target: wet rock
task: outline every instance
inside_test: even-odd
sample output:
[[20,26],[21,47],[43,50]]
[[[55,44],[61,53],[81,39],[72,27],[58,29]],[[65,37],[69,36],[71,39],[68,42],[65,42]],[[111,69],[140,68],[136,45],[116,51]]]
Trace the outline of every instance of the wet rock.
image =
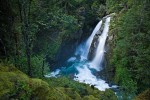
[[95,57],[95,53],[99,43],[99,36],[100,35],[96,34],[93,39],[89,52],[88,57],[90,61]]
[[90,61],[93,60],[93,59],[95,56],[96,51],[100,40],[99,38],[101,35],[103,31],[104,27],[104,25],[106,18],[104,18],[103,21],[102,25],[98,32],[96,33],[94,37],[89,51],[88,58]]
[[115,30],[111,29],[111,28],[110,26],[109,34],[106,41],[105,48],[106,53],[105,54],[105,59],[106,63],[105,61],[105,66],[102,71],[103,76],[102,74],[102,76],[106,78],[104,79],[109,83],[113,83],[114,78],[115,74],[115,66],[111,65],[110,60],[113,55],[113,50],[115,43],[116,34],[114,33],[116,33]]

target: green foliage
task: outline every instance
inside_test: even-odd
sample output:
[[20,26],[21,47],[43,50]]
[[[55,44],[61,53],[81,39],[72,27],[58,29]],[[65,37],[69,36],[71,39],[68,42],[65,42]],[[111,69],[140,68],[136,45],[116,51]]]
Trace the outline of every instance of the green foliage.
[[31,95],[32,91],[30,87],[28,86],[30,85],[22,81],[18,80],[17,81],[15,84],[15,89],[13,89],[10,93],[10,97],[13,96],[18,96],[18,99],[25,100],[29,99]]
[[[105,10],[104,2],[97,0],[93,2],[89,2],[88,0],[64,0],[60,1],[56,0],[48,1],[33,0],[31,3],[31,19],[32,25],[30,26],[34,26],[37,28],[36,31],[35,41],[33,41],[33,53],[36,54],[42,54],[47,55],[48,58],[50,58],[50,60],[55,61],[56,57],[56,55],[62,43],[72,40],[78,40],[80,39],[82,34],[81,30],[89,30],[89,26],[94,24],[94,20],[98,17],[96,16],[100,17],[104,16]],[[89,20],[85,22],[85,21],[85,19]],[[82,11],[77,11],[80,9]],[[100,7],[99,4],[99,3],[101,3]],[[79,8],[83,8],[82,10]],[[85,24],[85,26],[84,27],[84,22]],[[96,10],[96,14],[95,12]]]
[[150,89],[147,89],[134,98],[134,100],[149,100],[150,96]]
[[3,64],[0,64],[0,99],[5,100],[11,99],[15,99],[28,100],[32,98],[34,100],[57,100],[62,100],[60,99],[67,100],[73,100],[71,99],[78,100],[84,100],[88,98],[90,100],[117,100],[117,99],[114,93],[110,90],[106,90],[106,92],[99,91],[99,90],[95,88],[95,89],[92,88],[88,85],[76,82],[64,77],[65,78],[60,78],[54,79],[56,78],[47,79],[46,77],[45,81],[44,81],[40,79],[29,78],[29,77],[11,65],[4,66]]
[[[11,65],[8,66],[7,64],[7,66],[3,64],[0,64],[0,81],[1,79],[0,84],[0,98],[2,99],[6,99],[6,98],[10,99],[7,97],[11,96],[10,97],[14,95],[20,95],[21,98],[27,96],[27,95],[29,96],[31,91],[30,90],[28,87],[28,85],[25,85],[24,82],[28,80],[27,76],[26,75],[22,75],[22,72],[21,72]],[[22,91],[22,92],[19,90],[20,88]],[[16,93],[19,92],[18,94]]]
[[82,99],[85,100],[98,100],[100,99],[93,97],[95,96],[90,95],[88,96],[86,96]]
[[[48,71],[49,73],[49,66],[47,62],[45,60],[45,56],[41,55],[39,56],[31,56],[31,64],[32,70],[31,68],[33,75],[32,77],[42,78],[44,73],[45,75]],[[15,64],[17,68],[27,74],[28,73],[27,64],[26,57],[20,57],[16,59],[16,62],[15,59],[10,61],[10,63],[11,63]],[[9,65],[9,62],[3,62],[7,64],[8,63]]]
[[[105,100],[117,100],[117,99],[112,90],[109,90],[109,89],[104,92],[100,91],[96,88],[92,89],[94,88],[89,87],[89,85],[77,82],[78,81],[73,81],[69,79],[66,77],[63,77],[59,78],[55,78],[45,79],[45,81],[47,81],[49,83],[50,87],[62,87],[70,89],[65,92],[66,93],[69,95],[71,95],[71,97],[74,97],[76,94],[77,97],[76,93],[66,92],[70,90],[75,91],[81,96],[79,97],[83,98],[83,100],[87,99],[92,100],[102,100],[100,99]],[[73,95],[74,93],[75,95]]]
[[[46,62],[44,57],[40,56],[35,56],[31,58],[32,69],[33,77],[40,78],[44,77],[43,76],[43,74],[45,75],[48,71],[49,73],[49,66],[47,62]],[[44,69],[41,68],[44,67]],[[44,66],[43,64],[44,62]],[[42,71],[43,69],[43,72]]]
[[[51,85],[49,86],[56,87],[62,87],[71,88],[75,90],[81,94],[87,95],[89,94],[85,94],[88,92],[85,92],[86,90],[87,85],[84,85],[75,81],[72,81],[65,77],[60,77],[62,78],[54,78],[46,79],[46,81]],[[61,81],[61,85],[60,83]]]
[[[150,17],[149,8],[150,2],[146,0],[141,1],[131,0],[119,1],[107,0],[108,7],[110,12],[118,12],[118,13],[114,21],[111,26],[111,29],[114,35],[113,48],[113,53],[110,61],[111,65],[115,67],[115,79],[117,83],[121,85],[121,88],[129,94],[132,93],[138,93],[144,90],[149,87],[150,87],[149,79],[150,75],[148,72],[150,70],[149,68],[150,62],[149,63],[150,52],[149,48],[150,50],[149,40],[150,36],[149,29],[146,27],[150,27],[150,22],[149,24]],[[123,3],[124,7],[116,8],[122,5]]]
[[101,19],[102,15],[103,17],[106,11],[106,6],[102,4],[98,1],[96,1],[98,0],[94,1],[92,5],[91,4],[92,11],[96,11],[96,16],[99,16]]
[[131,77],[131,76],[126,68],[127,67],[121,67],[117,66],[116,71],[115,82],[121,84],[120,91],[120,93],[122,93],[124,99],[126,99],[131,96],[135,95],[135,94],[137,91],[137,83],[134,81],[133,80]]
[[[38,60],[38,59],[42,59],[42,57],[50,58],[48,60],[56,62],[56,56],[59,51],[61,46],[67,41],[68,42],[73,40],[74,41],[80,41],[81,37],[85,37],[89,36],[91,28],[91,27],[95,26],[96,20],[104,16],[106,11],[105,2],[105,0],[96,0],[92,1],[86,0],[50,0],[52,1],[46,0],[43,1],[39,0],[16,0],[3,2],[3,0],[2,1],[2,11],[0,8],[0,13],[5,16],[0,16],[0,21],[2,24],[1,31],[2,29],[0,40],[1,47],[0,50],[0,56],[3,60],[4,59],[8,57],[10,61],[20,69],[26,73],[30,73],[30,71],[32,68],[34,74],[36,74],[32,76],[38,76],[35,72],[39,73],[35,67],[35,65],[37,64],[41,64],[37,66],[36,67],[40,67],[42,63],[38,63],[34,61],[33,60],[33,59],[39,61],[37,62],[42,62],[42,60]],[[30,58],[31,60],[31,68],[27,68],[28,62],[30,62]],[[9,13],[5,15],[5,12]],[[85,34],[82,33],[84,32]]]
[[80,26],[77,21],[77,20],[74,16],[70,16],[69,14],[69,16],[65,14],[63,15],[62,16],[60,20],[60,23],[62,23],[61,26],[62,24],[61,31],[61,37],[62,35],[61,39],[63,36],[63,39],[67,39],[72,38],[70,39],[77,38],[78,38],[77,33],[78,35],[77,30],[79,30],[79,26]]

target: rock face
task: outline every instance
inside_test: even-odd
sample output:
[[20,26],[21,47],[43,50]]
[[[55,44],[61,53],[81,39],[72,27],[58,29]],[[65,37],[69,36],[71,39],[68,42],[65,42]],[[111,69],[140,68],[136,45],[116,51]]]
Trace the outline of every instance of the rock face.
[[105,79],[109,84],[113,84],[115,72],[115,67],[110,64],[110,60],[113,54],[112,55],[114,43],[115,41],[115,36],[114,38],[115,34],[114,36],[115,32],[110,29],[109,34],[106,41],[105,48],[105,52],[106,50],[105,55],[105,65],[103,69],[100,74],[101,78],[102,76],[104,80]]
[[[110,59],[112,55],[113,47],[115,40],[115,30],[112,30],[111,28],[111,24],[113,23],[110,23],[110,27],[109,31],[108,35],[109,34],[106,41],[105,48],[106,51],[103,65],[104,66],[100,73],[99,72],[100,77],[110,83],[112,83],[114,75],[114,71],[115,71],[114,67],[110,65]],[[99,31],[94,37],[93,41],[91,45],[88,57],[90,60],[94,60],[92,59],[94,58],[98,43],[99,43],[99,37],[102,33],[104,28],[104,23],[106,19],[106,18],[112,16],[112,17],[116,14],[114,13],[111,14],[103,18],[103,22],[101,27]]]
[[104,27],[104,25],[106,18],[104,18],[103,21],[102,25],[98,32],[96,33],[94,37],[89,51],[88,58],[90,61],[94,59],[93,58],[95,57],[95,55],[99,42],[99,38],[103,31]]
[[111,19],[110,26],[109,30],[108,35],[105,46],[105,52],[106,50],[105,54],[104,63],[103,62],[104,67],[103,68],[99,74],[102,79],[106,80],[109,84],[113,84],[114,78],[113,80],[115,73],[115,67],[111,65],[110,64],[110,58],[111,58],[113,54],[112,54],[114,43],[115,45],[115,38],[116,38],[115,34],[115,30],[111,29],[111,27],[114,21],[113,16],[114,18],[115,14],[116,13],[113,13],[107,16],[102,20],[104,20],[108,17],[112,17]]
[[88,57],[90,61],[93,60],[93,59],[95,55],[95,53],[99,43],[99,39],[98,41],[99,37],[99,34],[96,34],[93,39],[89,52]]

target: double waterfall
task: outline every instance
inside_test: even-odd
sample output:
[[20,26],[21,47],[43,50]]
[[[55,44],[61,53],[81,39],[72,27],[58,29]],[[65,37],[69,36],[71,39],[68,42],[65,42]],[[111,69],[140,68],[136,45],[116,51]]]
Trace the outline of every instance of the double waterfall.
[[76,55],[80,55],[81,59],[82,60],[86,59],[87,61],[88,57],[89,51],[93,40],[95,35],[97,34],[100,35],[98,39],[98,43],[99,42],[97,47],[96,49],[95,56],[93,60],[90,64],[90,67],[96,69],[97,71],[101,71],[99,70],[103,67],[99,65],[102,63],[102,62],[105,50],[104,51],[105,44],[108,34],[110,19],[110,17],[107,17],[105,21],[105,24],[102,32],[100,31],[102,24],[102,20],[97,24],[91,35],[87,40],[87,41],[79,46],[75,54]]
[[[103,80],[99,78],[96,74],[97,73],[101,71],[103,67],[102,64],[104,56],[105,50],[105,43],[108,35],[110,19],[111,19],[110,16],[106,16],[97,24],[91,35],[85,42],[80,44],[76,50],[76,51],[73,57],[72,57],[67,61],[68,65],[64,67],[64,66],[60,69],[58,69],[50,74],[45,76],[48,77],[53,77],[61,75],[64,75],[71,76],[74,80],[79,81],[79,82],[88,84],[93,85],[100,90],[104,91],[106,88],[110,88],[108,84]],[[93,53],[92,59],[90,60],[89,61],[90,53]],[[95,47],[95,50],[93,51],[91,51],[92,47]],[[93,42],[95,38],[96,37],[97,37],[95,41],[97,42]]]

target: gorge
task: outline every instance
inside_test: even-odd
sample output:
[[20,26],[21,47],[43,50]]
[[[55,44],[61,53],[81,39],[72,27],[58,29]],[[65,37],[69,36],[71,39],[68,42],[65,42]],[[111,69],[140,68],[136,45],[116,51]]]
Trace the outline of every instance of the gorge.
[[150,0],[0,0],[0,100],[118,100],[149,100],[150,86],[150,45]]
[[[84,83],[88,84],[93,85],[100,90],[103,91],[107,88],[111,88],[105,81],[101,79],[97,76],[96,77],[96,73],[98,73],[102,70],[104,66],[102,65],[104,58],[105,48],[105,44],[108,34],[110,21],[111,19],[110,15],[104,17],[96,26],[92,33],[86,41],[82,43],[78,46],[74,55],[74,56],[67,60],[69,66],[66,66],[60,69],[55,69],[57,70],[48,75],[44,75],[47,77],[55,77],[61,75],[63,75],[72,76],[74,80]],[[90,53],[93,53],[94,55],[93,60],[91,61],[89,61],[89,59],[88,55],[90,55]],[[91,43],[92,44],[94,44],[94,46],[96,45],[94,52],[89,52],[91,48],[92,49]],[[94,40],[95,35],[96,36],[98,36],[97,40]],[[93,43],[93,41],[97,41],[95,42]],[[95,44],[97,43],[97,45]]]

